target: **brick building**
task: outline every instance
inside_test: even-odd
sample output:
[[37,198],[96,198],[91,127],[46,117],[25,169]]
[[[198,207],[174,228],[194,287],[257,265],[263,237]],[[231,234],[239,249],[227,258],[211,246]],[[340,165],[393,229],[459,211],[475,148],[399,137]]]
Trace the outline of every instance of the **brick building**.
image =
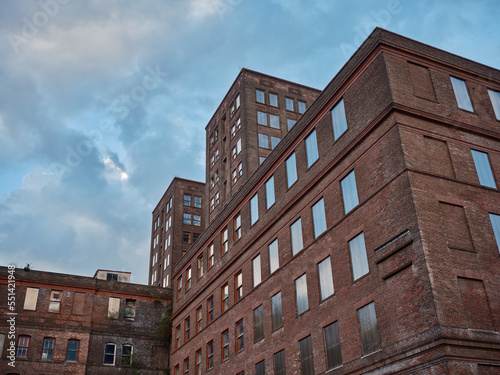
[[[284,126],[288,112],[279,119],[282,138],[271,153],[258,147],[258,128],[248,131],[241,158],[244,176],[239,186],[228,183],[217,210],[210,208],[206,230],[173,267],[174,300],[171,366],[173,374],[357,374],[491,374],[500,372],[500,144],[500,71],[377,28],[313,102],[315,91],[295,95],[292,101],[305,100],[307,110],[287,133]],[[238,97],[255,101],[239,111],[245,112],[245,121],[272,113],[264,110],[276,88],[266,89],[262,75],[243,70],[207,127],[207,196],[210,201],[230,178],[234,168],[232,150],[236,138],[231,130],[238,115]],[[251,86],[235,84],[248,75],[253,77]],[[219,165],[220,175],[211,188],[215,165]],[[278,108],[282,111],[288,92],[284,89]],[[219,161],[212,163],[212,156],[219,155]]]
[[[99,270],[94,278],[29,270],[15,269],[13,273],[15,280],[15,315],[7,315],[13,311],[8,308],[7,298],[1,298],[0,309],[3,318],[0,324],[0,373],[25,375],[32,374],[163,374],[168,367],[169,352],[168,329],[170,318],[167,306],[171,304],[171,290],[119,281],[130,279],[130,273]],[[9,268],[0,266],[0,292],[3,297],[8,295]],[[11,327],[7,319],[15,318],[15,339],[10,337]],[[12,353],[15,357],[15,368],[9,365]],[[15,348],[11,354],[9,350],[12,340]]]

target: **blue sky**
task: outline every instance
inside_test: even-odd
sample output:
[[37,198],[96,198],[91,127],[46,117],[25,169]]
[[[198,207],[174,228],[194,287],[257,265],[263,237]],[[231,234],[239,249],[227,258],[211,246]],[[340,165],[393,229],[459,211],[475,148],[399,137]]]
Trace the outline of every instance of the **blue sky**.
[[133,283],[147,283],[152,210],[174,176],[204,181],[205,126],[240,70],[244,67],[321,89],[325,87],[374,27],[378,26],[493,67],[500,68],[500,30],[498,23],[500,4],[497,0],[461,1],[391,0],[387,1],[291,0],[87,0],[6,0],[0,2],[0,264],[32,265],[33,269],[93,276],[97,268],[131,271]]

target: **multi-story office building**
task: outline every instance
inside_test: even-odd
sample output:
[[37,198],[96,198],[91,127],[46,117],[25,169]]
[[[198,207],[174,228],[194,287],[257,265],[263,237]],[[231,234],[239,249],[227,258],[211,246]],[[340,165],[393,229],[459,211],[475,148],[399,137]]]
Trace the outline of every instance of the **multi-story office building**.
[[[248,154],[231,155],[238,137],[232,130],[245,96],[245,119],[270,119],[263,106],[270,106],[273,90],[260,83],[261,75],[250,73],[257,81],[244,89],[234,84],[207,128],[207,186],[209,200],[228,183],[224,196],[225,204],[213,209],[205,231],[174,266],[172,281],[174,305],[171,368],[173,374],[362,374],[494,374],[500,370],[500,143],[500,71],[377,28],[311,105],[314,93],[293,96],[294,106],[303,99],[308,109],[287,133],[284,113],[280,115],[280,141],[271,152],[258,147],[260,127],[255,127],[241,146]],[[232,185],[233,159],[243,164],[243,181]],[[284,110],[287,94],[279,93],[278,110]],[[220,176],[210,187],[217,164]],[[216,138],[223,149],[217,154]],[[214,154],[220,161],[210,162]]]
[[206,218],[204,214],[206,205],[205,192],[205,184],[200,182],[188,180],[175,177],[153,212],[149,275],[149,284],[159,286],[170,287],[171,281],[172,267],[198,238],[204,229]]

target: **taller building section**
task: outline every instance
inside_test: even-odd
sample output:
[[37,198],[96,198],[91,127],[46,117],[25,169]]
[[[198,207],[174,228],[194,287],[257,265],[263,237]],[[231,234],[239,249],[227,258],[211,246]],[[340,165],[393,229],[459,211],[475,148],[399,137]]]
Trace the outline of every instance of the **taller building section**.
[[322,91],[243,68],[206,128],[207,139],[206,166],[207,196],[209,200],[207,215],[208,222],[212,222],[222,209],[278,144]]

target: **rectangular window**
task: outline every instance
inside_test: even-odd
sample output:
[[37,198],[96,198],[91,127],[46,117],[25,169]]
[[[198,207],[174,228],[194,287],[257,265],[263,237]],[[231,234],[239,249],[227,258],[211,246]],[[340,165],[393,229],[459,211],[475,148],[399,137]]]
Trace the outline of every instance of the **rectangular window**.
[[189,375],[189,358],[186,358],[184,361],[184,375]]
[[274,374],[277,375],[286,375],[286,373],[285,350],[282,350],[274,354]]
[[314,130],[305,140],[307,159],[307,166],[308,168],[319,158],[318,147],[317,143],[316,130]]
[[294,256],[300,251],[303,249],[303,240],[302,231],[301,218],[298,218],[290,227],[291,232],[292,248],[292,255]]
[[238,168],[238,173],[240,177],[242,176],[243,172],[242,167],[242,163],[239,163]]
[[341,181],[341,185],[344,205],[344,210],[346,214],[359,204],[358,194],[357,189],[355,176],[354,169]]
[[211,342],[207,343],[207,370],[209,370],[213,368],[213,341],[209,341]]
[[260,103],[265,104],[265,94],[264,92],[260,90],[256,90],[256,102]]
[[23,309],[26,310],[36,310],[36,307],[39,290],[38,288],[32,288],[28,287],[26,290],[24,305]]
[[[203,207],[202,206],[202,198],[200,197],[194,197],[194,207],[199,208]],[[218,156],[218,149],[217,151],[217,158]]]
[[190,338],[190,317],[187,317],[185,320],[184,329],[185,327],[185,332],[184,342],[187,342]]
[[318,269],[320,285],[321,297],[321,301],[330,296],[334,293],[334,287],[332,274],[331,261],[329,256],[318,264]]
[[481,185],[493,188],[496,188],[496,184],[487,153],[482,152],[474,150],[471,150],[472,155],[476,171]]
[[289,111],[294,111],[294,104],[293,99],[290,98],[286,98],[286,110]]
[[203,276],[204,272],[204,265],[203,258],[203,254],[202,254],[198,257],[197,262],[197,271],[198,279],[199,279]]
[[300,114],[301,114],[305,113],[306,109],[306,103],[301,101],[298,101],[298,110]]
[[314,363],[313,356],[312,343],[311,336],[307,336],[307,337],[299,341],[300,347],[301,372],[302,375],[314,375]]
[[229,299],[228,301],[229,291],[228,284],[225,284],[221,289],[221,313],[225,312],[228,309],[229,305]]
[[259,147],[262,148],[269,149],[269,136],[264,134],[259,133],[258,136],[259,143]]
[[124,316],[126,320],[131,321],[133,321],[135,318],[135,312],[136,300],[132,299],[126,299],[125,304]]
[[267,126],[268,125],[267,120],[267,114],[263,112],[257,111],[257,121],[259,125]]
[[183,243],[189,244],[190,242],[191,244],[191,233],[189,232],[183,232]]
[[241,237],[241,214],[239,214],[234,218],[233,222],[234,228],[234,242],[238,241]]
[[256,221],[257,221],[259,217],[258,204],[258,193],[257,193],[251,198],[250,203],[250,213],[251,225],[254,225]]
[[201,216],[199,215],[193,215],[193,225],[196,226],[201,226]]
[[358,315],[360,327],[362,346],[363,350],[363,354],[366,355],[376,351],[380,349],[380,341],[377,322],[376,314],[374,305],[373,301],[367,305],[363,307],[358,310]]
[[184,213],[183,216],[183,224],[186,224],[191,225],[191,214],[187,213]]
[[105,344],[104,353],[104,357],[103,364],[106,365],[115,365],[116,345],[117,344],[111,343],[107,343]]
[[287,119],[287,127],[289,132],[291,128],[296,124],[296,120],[291,119]]
[[191,204],[191,196],[189,195],[184,195],[184,205],[186,206],[190,206]]
[[236,109],[238,109],[240,106],[240,95],[238,94],[235,100]]
[[329,370],[339,366],[342,364],[342,359],[341,355],[340,342],[337,322],[335,322],[323,328],[324,337],[325,343],[325,347],[327,363],[327,370]]
[[269,96],[269,101],[271,106],[278,107],[278,96],[275,94],[270,93]]
[[228,359],[229,357],[229,334],[228,330],[226,330],[222,333],[221,337],[222,355],[222,361],[224,361]]
[[243,320],[239,320],[235,325],[236,343],[236,353],[244,349],[244,333]]
[[239,272],[235,277],[235,302],[239,301],[243,296],[243,291],[242,286],[243,282],[242,277],[242,272]]
[[465,110],[472,112],[474,111],[469,95],[466,84],[466,82],[460,79],[450,76],[450,78],[458,107]]
[[286,161],[287,180],[288,184],[288,188],[290,188],[297,180],[297,174],[296,161],[295,152],[290,155],[290,156]]
[[195,374],[197,375],[201,375],[202,371],[201,367],[202,357],[202,353],[200,348],[197,352],[196,350],[196,355]]
[[79,341],[77,340],[68,340],[68,343],[66,357],[66,362],[76,362],[78,361]]
[[282,310],[281,292],[277,293],[271,297],[272,319],[272,329],[273,331],[279,328],[283,325]]
[[207,324],[209,324],[213,321],[214,317],[214,304],[213,297],[210,297],[207,301]]
[[333,126],[334,140],[336,141],[347,129],[346,113],[345,112],[344,100],[342,98],[331,111],[332,122]]
[[253,280],[253,286],[255,287],[261,283],[261,263],[260,254],[259,254],[252,260]]
[[228,249],[228,231],[227,227],[223,230],[222,235],[222,245],[221,250],[222,248],[222,254],[223,254],[227,253]]
[[279,267],[279,256],[278,239],[276,239],[271,243],[269,245],[269,256],[270,272],[271,274],[276,271]]
[[55,339],[51,338],[44,338],[43,343],[41,360],[49,360],[49,361],[53,359],[53,355],[55,343]]
[[181,333],[181,328],[179,324],[176,328],[175,345],[175,349],[178,349],[180,347]]
[[280,138],[279,137],[275,137],[271,136],[271,148],[273,151],[278,144],[279,144],[280,140]]
[[189,290],[191,287],[192,271],[191,267],[189,267],[186,272],[186,290]]
[[296,297],[297,309],[298,316],[309,309],[308,301],[307,282],[306,278],[306,274],[304,274],[295,280]]
[[202,308],[201,306],[197,309],[196,314],[197,319],[196,324],[196,331],[197,333],[201,331],[203,327],[202,318]]
[[500,252],[500,215],[489,213],[489,215],[493,230],[497,245],[497,247],[499,250]]
[[497,120],[500,120],[500,92],[488,89],[488,92],[493,109]]
[[180,372],[179,365],[176,365],[174,368],[174,375],[180,375]]
[[16,354],[16,358],[20,358],[27,359],[28,357],[30,343],[31,337],[29,336],[19,336],[18,339],[18,344]]
[[265,185],[266,187],[266,204],[268,210],[275,202],[275,196],[274,179],[274,175],[269,178]]
[[279,116],[270,114],[269,116],[270,122],[270,126],[271,128],[280,129],[280,127]]
[[360,232],[360,234],[351,240],[349,242],[353,274],[353,279],[356,280],[369,272],[369,269],[367,256],[364,238],[364,234]]
[[61,301],[62,291],[51,291],[51,292],[48,311],[51,312],[59,312],[60,310]]
[[208,250],[208,269],[210,269],[214,264],[214,245],[213,243],[209,245]]
[[265,375],[265,360],[263,360],[259,362],[255,365],[255,374],[258,375]]
[[263,311],[263,305],[259,306],[253,310],[254,328],[254,342],[256,342],[264,338],[264,332]]
[[177,281],[177,299],[179,299],[181,295],[182,291],[182,277],[180,277]]
[[110,319],[118,319],[120,304],[120,298],[113,297],[109,297],[108,306],[108,313],[107,317]]
[[324,200],[322,197],[316,204],[312,206],[313,223],[314,229],[314,234],[315,238],[316,238],[324,232],[327,228],[325,210],[324,204]]

